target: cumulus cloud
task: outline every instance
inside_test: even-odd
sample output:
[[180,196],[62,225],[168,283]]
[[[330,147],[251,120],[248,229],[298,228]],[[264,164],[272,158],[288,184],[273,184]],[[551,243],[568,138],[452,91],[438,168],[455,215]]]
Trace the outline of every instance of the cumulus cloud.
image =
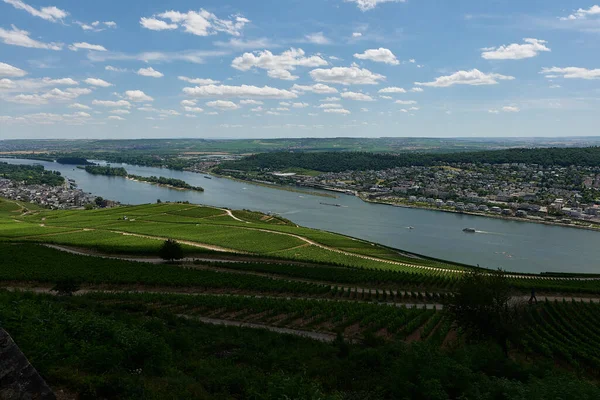
[[386,87],[388,88],[384,88],[378,91],[378,93],[406,93],[406,90],[402,88],[398,87]]
[[384,95],[380,95],[379,97],[384,99],[389,100],[393,99],[393,97],[391,96]]
[[309,106],[309,104],[308,103],[300,102],[294,102],[296,103],[292,103],[292,108],[305,108]]
[[410,89],[410,92],[415,92],[417,93],[422,92],[425,90],[419,87],[412,87],[414,88]]
[[93,105],[97,105],[105,107],[109,107],[113,108],[120,107],[127,107],[127,108],[131,107],[131,103],[130,102],[125,100],[111,101],[97,100],[93,100],[92,103]]
[[547,41],[531,38],[523,38],[524,44],[518,44],[514,43],[509,45],[504,45],[494,48],[495,47],[483,49],[482,58],[490,60],[516,60],[535,57],[541,52],[550,52],[551,50],[546,45]]
[[449,87],[455,85],[471,85],[475,86],[486,85],[494,85],[499,83],[498,80],[514,80],[514,77],[493,73],[486,74],[476,69],[473,69],[469,71],[462,70],[448,76],[442,76],[437,78],[432,82],[415,82],[416,85],[434,87]]
[[27,73],[27,72],[11,65],[1,62],[0,63],[0,76],[9,77],[22,77],[28,74]]
[[226,85],[204,85],[206,86],[188,87],[184,88],[183,92],[188,95],[196,97],[221,97],[225,98],[229,97],[252,98],[292,99],[293,98],[297,98],[297,94],[291,91],[266,86],[260,87],[249,85],[232,86]]
[[215,80],[210,79],[196,78],[191,78],[184,76],[178,76],[178,79],[187,82],[198,85],[205,85],[216,84],[220,82]]
[[268,71],[268,76],[272,78],[287,80],[294,80],[299,78],[289,72],[296,69],[296,67],[314,67],[328,65],[328,62],[318,55],[306,56],[304,50],[300,49],[291,48],[283,52],[279,55],[275,55],[271,52],[267,50],[251,53],[245,53],[241,56],[235,58],[232,62],[232,67],[241,71],[247,71],[254,68],[264,69]]
[[45,78],[25,79],[14,80],[6,79],[2,79],[1,82],[0,88],[5,91],[16,92],[35,92],[53,86],[71,86],[78,85],[78,82],[70,78],[64,78],[54,79],[46,77]]
[[83,110],[89,110],[92,108],[88,106],[80,103],[73,103],[68,106],[69,108],[73,108]]
[[185,61],[198,64],[204,63],[208,57],[214,57],[226,55],[226,51],[207,50],[203,51],[195,50],[185,50],[183,51],[169,52],[153,51],[129,54],[116,52],[105,52],[101,53],[95,52],[90,52],[86,55],[90,61],[97,62],[104,62],[109,60],[128,61],[136,60],[149,63],[152,62],[164,62]]
[[187,112],[189,112],[200,113],[204,111],[202,108],[193,106],[184,106],[184,110]]
[[157,78],[160,78],[164,76],[164,74],[158,71],[153,69],[152,67],[147,67],[149,68],[140,68],[136,73],[141,76]]
[[378,6],[379,4],[395,2],[402,3],[406,1],[407,0],[345,0],[345,2],[349,2],[356,3],[357,7],[363,12],[371,10]]
[[83,125],[91,116],[90,114],[83,112],[77,112],[70,114],[41,113],[29,114],[15,117],[7,116],[0,116],[0,122],[13,123],[21,123],[45,125],[52,125],[58,123],[64,123],[70,125]]
[[306,85],[302,85],[294,84],[291,89],[292,91],[307,92],[312,92],[316,94],[327,94],[338,93],[338,90],[332,87],[322,84]]
[[398,104],[405,105],[409,105],[416,104],[417,102],[413,100],[396,100],[395,103]]
[[183,106],[194,106],[196,105],[196,101],[190,100],[183,100],[179,103]]
[[7,99],[9,101],[22,104],[37,105],[47,104],[54,101],[60,102],[61,101],[70,101],[82,95],[91,93],[91,90],[86,88],[68,88],[64,90],[56,88],[42,94],[20,94]]
[[559,19],[565,21],[574,20],[585,19],[591,16],[600,16],[600,6],[598,5],[594,5],[587,9],[583,9],[581,8],[576,11],[572,14],[566,17],[562,17]]
[[109,111],[110,113],[115,114],[125,115],[130,114],[130,111],[125,109],[115,109],[117,110],[113,110]]
[[346,115],[351,114],[351,112],[345,109],[341,108],[331,108],[327,109],[324,109],[324,112],[327,113],[341,114]]
[[324,99],[319,100],[322,102],[331,102],[338,101],[342,100],[338,97],[328,97]]
[[[249,20],[240,15],[231,16],[231,19],[220,19],[214,14],[202,9],[198,11],[189,11],[186,13],[175,11],[167,11],[163,13],[155,15],[150,18],[141,18],[140,23],[144,28],[157,31],[166,30],[171,30],[183,27],[185,32],[200,36],[207,36],[216,34],[222,32],[234,36],[240,36],[242,30],[246,24],[250,22]],[[164,20],[166,20],[171,21],[169,23]]]
[[230,101],[221,100],[218,100],[214,101],[210,101],[205,104],[209,107],[216,108],[222,110],[235,110],[239,108],[240,107],[236,104]]
[[388,49],[384,48],[380,48],[378,49],[371,49],[367,50],[363,53],[358,53],[354,54],[354,57],[359,59],[366,60],[370,60],[376,62],[380,62],[392,65],[397,65],[400,63],[397,59],[395,55]]
[[113,66],[107,65],[106,67],[105,65],[105,70],[113,72],[125,72],[128,70],[124,68],[118,68]]
[[341,97],[345,99],[353,100],[358,101],[375,101],[372,97],[363,93],[356,92],[352,92],[348,91],[349,92],[345,92],[341,93]]
[[107,119],[112,120],[124,121],[125,119],[119,116],[108,116]]
[[63,20],[69,13],[54,6],[47,7],[43,7],[39,10],[31,6],[20,0],[2,0],[6,3],[9,4],[18,9],[24,10],[31,15],[37,17],[41,18],[47,21],[54,22],[58,22]]
[[600,79],[600,69],[589,69],[578,67],[567,67],[563,68],[555,67],[549,68],[543,68],[540,73],[546,75],[547,78],[551,77],[560,76],[567,79],[584,79],[588,80],[595,79]]
[[101,79],[95,78],[87,78],[84,82],[88,84],[93,86],[104,87],[108,87],[113,86],[112,84]]
[[130,101],[137,102],[150,102],[154,100],[151,96],[146,95],[143,91],[139,90],[129,90],[124,93],[125,98]]
[[359,85],[368,84],[374,85],[385,79],[385,76],[372,72],[367,69],[362,69],[354,65],[350,67],[336,67],[328,69],[316,69],[309,72],[312,79],[318,82],[335,83],[345,85],[350,85],[355,84]]
[[353,32],[352,35],[353,39],[354,38],[362,37],[362,33],[360,32]]
[[100,51],[104,52],[108,50],[104,47],[104,46],[86,43],[87,42],[77,42],[79,43],[74,43],[68,47],[70,48],[69,49],[73,51],[77,51],[81,49],[83,50]]
[[246,39],[232,38],[227,41],[215,41],[214,45],[225,48],[229,49],[244,50],[252,50],[262,48],[273,47],[277,47],[277,45],[272,43],[269,39],[265,38],[253,39]]
[[117,27],[117,24],[113,21],[104,21],[106,22],[95,21],[89,24],[84,23],[79,21],[74,21],[75,23],[76,24],[80,26],[84,31],[88,31],[99,32],[105,30],[105,28],[109,28],[113,29]]
[[249,99],[245,99],[247,100],[240,100],[240,104],[247,105],[260,105],[265,104],[261,101]]
[[324,36],[323,32],[316,32],[318,33],[314,33],[306,35],[305,34],[305,39],[309,42],[314,44],[325,45],[332,43],[329,39]]
[[518,112],[521,110],[518,107],[514,106],[504,106],[503,108],[502,106],[502,111],[507,112]]
[[339,108],[343,108],[343,106],[341,104],[337,103],[325,103],[320,105],[316,108],[325,109],[330,109]]
[[0,38],[5,44],[31,48],[45,49],[58,51],[63,49],[63,43],[44,43],[33,39],[29,37],[29,32],[22,30],[18,29],[15,25],[11,25],[12,30],[6,30],[0,27]]

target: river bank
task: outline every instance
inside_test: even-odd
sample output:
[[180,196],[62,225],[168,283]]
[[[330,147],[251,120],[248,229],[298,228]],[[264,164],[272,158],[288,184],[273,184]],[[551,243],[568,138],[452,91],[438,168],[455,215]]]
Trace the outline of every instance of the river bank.
[[572,228],[588,230],[600,232],[600,225],[595,225],[591,224],[587,226],[580,225],[576,223],[568,224],[559,222],[533,219],[493,214],[489,214],[481,212],[463,211],[458,211],[418,205],[411,205],[400,203],[394,203],[369,199],[359,194],[357,197],[363,201],[368,203],[377,204],[410,209],[419,209],[440,212],[476,216],[496,219],[509,220],[521,222],[533,223],[554,226],[567,227]]

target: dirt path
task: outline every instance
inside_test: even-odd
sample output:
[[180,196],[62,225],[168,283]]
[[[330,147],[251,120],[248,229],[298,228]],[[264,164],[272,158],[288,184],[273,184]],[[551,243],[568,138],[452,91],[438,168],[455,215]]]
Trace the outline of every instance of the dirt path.
[[196,320],[205,323],[215,325],[232,326],[246,328],[261,329],[273,332],[303,337],[323,342],[330,343],[334,341],[336,337],[335,335],[323,333],[285,328],[276,327],[268,325],[252,323],[221,319],[184,315],[180,314],[179,317],[192,320]]

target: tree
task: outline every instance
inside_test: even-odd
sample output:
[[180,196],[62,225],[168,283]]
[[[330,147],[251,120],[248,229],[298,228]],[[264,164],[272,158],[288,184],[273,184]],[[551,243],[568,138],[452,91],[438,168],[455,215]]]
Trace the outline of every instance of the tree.
[[159,256],[163,259],[169,261],[179,260],[184,257],[183,250],[180,244],[176,241],[172,239],[167,239],[163,244],[159,251]]
[[56,284],[51,290],[56,292],[60,295],[65,296],[72,296],[76,292],[80,290],[80,284],[74,280],[70,279],[66,279],[58,282]]
[[456,293],[450,300],[447,308],[469,340],[492,340],[500,346],[506,355],[508,355],[508,345],[509,341],[516,343],[523,327],[523,305],[512,298],[510,285],[508,279],[503,271],[487,272],[479,270],[473,270],[462,277]]

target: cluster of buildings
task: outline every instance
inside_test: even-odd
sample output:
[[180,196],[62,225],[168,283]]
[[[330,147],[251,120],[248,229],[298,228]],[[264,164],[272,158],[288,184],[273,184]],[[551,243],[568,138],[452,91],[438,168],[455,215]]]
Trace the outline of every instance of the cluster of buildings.
[[462,163],[442,166],[419,166],[403,167],[378,171],[351,171],[336,173],[324,173],[317,176],[309,176],[271,172],[267,179],[279,183],[294,183],[298,185],[334,190],[354,194],[368,200],[422,207],[438,208],[450,211],[468,212],[567,222],[573,219],[600,223],[600,167],[548,167],[535,164],[466,164]]
[[95,204],[96,197],[81,190],[76,188],[73,183],[66,182],[65,185],[58,186],[42,185],[28,185],[7,179],[0,178],[0,197],[36,204],[40,206],[52,209],[63,209],[80,208],[90,204]]

